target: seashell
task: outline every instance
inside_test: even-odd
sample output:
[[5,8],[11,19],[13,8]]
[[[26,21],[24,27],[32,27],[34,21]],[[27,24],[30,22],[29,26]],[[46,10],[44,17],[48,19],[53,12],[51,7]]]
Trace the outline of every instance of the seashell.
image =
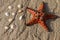
[[8,21],[11,22],[12,20],[12,18],[9,18]]
[[7,16],[11,15],[7,12],[4,14]]
[[12,13],[13,17],[15,14],[13,11]]
[[23,16],[21,16],[20,15],[19,20],[21,20]]
[[14,25],[12,23],[10,26],[11,29],[14,29]]
[[8,26],[5,26],[5,29],[8,29]]
[[19,4],[16,6],[19,8],[21,8],[21,5]]
[[12,6],[8,6],[8,9],[12,9]]

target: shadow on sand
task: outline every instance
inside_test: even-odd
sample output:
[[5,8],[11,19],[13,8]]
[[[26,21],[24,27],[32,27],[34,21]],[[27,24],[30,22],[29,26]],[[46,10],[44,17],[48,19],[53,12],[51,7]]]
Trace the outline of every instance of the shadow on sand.
[[[53,12],[49,12],[50,10],[48,6],[48,5],[49,4],[44,2],[44,6],[45,6],[44,10],[45,14],[54,14],[52,15],[56,14]],[[51,27],[50,23],[52,22],[50,21],[54,21],[58,18],[60,18],[59,16],[55,15],[57,17],[53,19],[47,21],[47,23],[46,23],[49,29],[49,32],[52,32],[53,30]]]

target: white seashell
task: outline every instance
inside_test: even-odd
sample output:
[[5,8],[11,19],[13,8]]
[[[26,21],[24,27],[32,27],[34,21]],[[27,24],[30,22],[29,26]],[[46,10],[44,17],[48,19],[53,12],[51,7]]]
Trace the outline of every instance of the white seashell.
[[11,15],[7,12],[4,14],[7,16]]
[[22,16],[20,16],[19,19],[20,21],[22,18]]
[[21,8],[21,5],[19,4],[16,6],[19,8]]
[[23,11],[19,9],[18,12],[21,13]]
[[14,16],[15,14],[13,11],[12,15]]
[[10,26],[11,29],[14,29],[14,25],[12,23]]
[[8,21],[11,22],[12,20],[12,18],[9,18]]
[[8,6],[8,9],[12,9],[12,6]]
[[5,26],[5,29],[8,29],[8,26]]

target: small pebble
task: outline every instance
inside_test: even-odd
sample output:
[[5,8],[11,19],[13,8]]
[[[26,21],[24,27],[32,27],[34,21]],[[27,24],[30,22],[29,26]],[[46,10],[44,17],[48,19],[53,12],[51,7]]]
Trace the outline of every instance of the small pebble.
[[7,16],[11,15],[7,12],[4,14]]
[[5,29],[8,29],[7,25],[6,27],[5,25]]
[[21,5],[19,4],[16,6],[19,8],[21,8]]
[[14,25],[12,23],[10,26],[11,29],[14,29]]
[[22,16],[20,16],[19,19],[20,21],[22,18]]
[[13,11],[12,15],[14,16],[15,14]]
[[8,21],[11,22],[12,20],[12,18],[9,18]]
[[8,6],[8,9],[12,9],[12,7],[10,6]]

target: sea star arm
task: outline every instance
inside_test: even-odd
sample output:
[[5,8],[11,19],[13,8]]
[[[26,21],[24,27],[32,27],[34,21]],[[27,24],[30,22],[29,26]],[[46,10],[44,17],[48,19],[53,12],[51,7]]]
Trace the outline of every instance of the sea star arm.
[[34,15],[35,13],[36,15],[36,13],[33,8],[32,10],[31,8],[27,7],[27,9],[30,13]]
[[40,20],[37,22],[47,31],[49,31],[48,27],[44,21]]
[[37,10],[41,12],[42,10],[43,12],[44,6],[44,2],[42,2]]
[[49,14],[45,16],[45,18],[46,20],[50,19],[54,19],[58,16],[51,14]]
[[30,26],[37,23],[38,21],[38,20],[33,18],[27,23],[25,24],[28,26]]

